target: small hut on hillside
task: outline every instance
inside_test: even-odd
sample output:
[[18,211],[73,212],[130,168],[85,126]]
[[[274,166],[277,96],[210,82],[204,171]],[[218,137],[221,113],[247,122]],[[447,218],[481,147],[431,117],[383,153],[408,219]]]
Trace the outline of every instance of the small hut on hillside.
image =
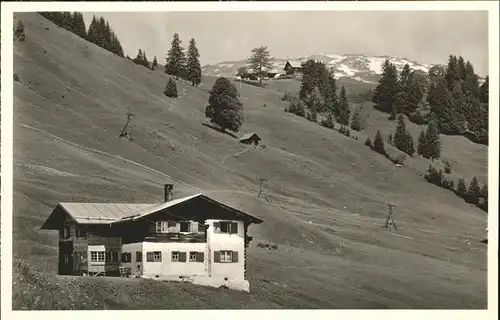
[[239,141],[244,144],[251,144],[258,145],[260,140],[262,140],[257,134],[252,132],[253,133],[248,133],[239,138]]

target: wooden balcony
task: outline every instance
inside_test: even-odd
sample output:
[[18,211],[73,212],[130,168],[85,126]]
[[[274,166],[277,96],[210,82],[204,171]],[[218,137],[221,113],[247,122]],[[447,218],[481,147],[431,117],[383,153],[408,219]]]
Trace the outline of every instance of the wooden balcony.
[[193,232],[195,233],[187,232],[181,232],[175,233],[157,233],[151,234],[145,237],[144,241],[151,242],[171,242],[194,243],[202,243],[206,242],[205,236],[205,232]]

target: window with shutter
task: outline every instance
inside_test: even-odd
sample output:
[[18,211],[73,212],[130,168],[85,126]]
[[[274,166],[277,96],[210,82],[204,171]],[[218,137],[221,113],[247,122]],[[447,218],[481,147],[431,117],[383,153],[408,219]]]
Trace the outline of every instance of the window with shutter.
[[219,263],[221,262],[220,251],[214,251],[214,261],[215,263]]
[[127,257],[126,259],[126,254],[124,253],[122,253],[121,258],[122,263],[128,262],[126,261]]
[[171,261],[174,262],[179,262],[179,252],[175,251],[172,252]]
[[233,234],[237,234],[238,232],[238,223],[236,222],[232,222],[231,224],[230,233]]
[[105,252],[101,251],[99,252],[98,253],[98,258],[97,262],[105,262]]
[[237,263],[238,261],[238,251],[232,251],[232,260],[231,262],[233,263]]
[[227,250],[223,251],[220,251],[220,262],[224,263],[228,263],[232,261],[232,251],[228,251]]
[[187,257],[186,256],[186,252],[180,252],[179,255],[179,261],[182,262],[186,262]]
[[197,254],[199,253],[195,252],[190,252],[189,255],[189,262],[196,262],[197,260]]
[[147,252],[147,260],[145,261],[150,262],[154,262],[154,259],[153,252]]
[[136,254],[136,262],[142,262],[142,253],[141,251],[137,251]]
[[154,253],[153,251],[154,261],[155,262],[160,262],[162,261],[161,256],[161,252],[159,251],[155,251]]
[[162,231],[162,221],[156,221],[156,233],[161,233]]
[[196,258],[198,259],[195,261],[200,262],[204,262],[204,252],[197,252]]

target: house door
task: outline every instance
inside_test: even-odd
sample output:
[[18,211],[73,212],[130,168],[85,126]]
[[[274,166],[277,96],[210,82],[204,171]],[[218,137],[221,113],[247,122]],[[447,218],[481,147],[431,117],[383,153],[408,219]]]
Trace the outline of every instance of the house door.
[[64,275],[68,275],[72,274],[73,270],[73,242],[71,241],[65,241],[63,242],[59,242],[59,274]]

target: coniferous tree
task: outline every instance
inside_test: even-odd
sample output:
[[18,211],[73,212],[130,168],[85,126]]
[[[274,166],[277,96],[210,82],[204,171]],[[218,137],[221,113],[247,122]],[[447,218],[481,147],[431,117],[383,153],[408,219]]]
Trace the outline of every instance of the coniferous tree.
[[480,193],[479,197],[481,198],[480,206],[484,211],[488,212],[488,187],[486,183],[481,190]]
[[272,67],[270,60],[271,59],[270,52],[267,46],[257,47],[252,49],[250,58],[248,60],[248,64],[249,66],[259,78],[260,84],[262,84],[262,79],[265,75],[268,69]]
[[481,85],[478,91],[478,95],[481,103],[488,103],[489,101],[489,76],[486,76],[484,83]]
[[422,155],[426,158],[437,159],[441,156],[441,144],[439,134],[439,130],[436,119],[432,118],[428,125],[427,130],[425,134],[425,146],[421,150],[423,151]]
[[384,143],[380,130],[379,131],[378,129],[373,142],[373,150],[383,155],[386,155],[387,153],[385,149]]
[[83,14],[79,12],[73,12],[72,23],[73,21],[72,30],[73,32],[79,36],[84,39],[86,39],[87,35],[85,23],[83,16]]
[[356,131],[360,131],[364,129],[365,124],[365,120],[363,110],[363,106],[359,106],[354,110],[351,122],[351,129]]
[[332,71],[328,75],[328,86],[329,90],[327,92],[330,94],[324,99],[327,101],[325,101],[327,112],[333,115],[337,114],[338,101],[337,90],[336,80]]
[[479,185],[477,178],[474,176],[471,182],[467,191],[466,196],[465,198],[468,203],[477,204],[479,203],[479,199],[481,191]]
[[200,55],[198,50],[196,46],[195,38],[192,38],[189,43],[187,55],[187,80],[190,81],[193,86],[198,86],[201,82],[201,66],[199,60]]
[[154,57],[151,68],[153,69],[151,70],[155,70],[158,65],[157,59],[155,55]]
[[457,195],[458,196],[463,199],[465,198],[467,191],[464,179],[462,178],[460,178],[458,182],[456,191],[455,192]]
[[210,93],[209,104],[205,111],[206,118],[210,118],[211,122],[216,124],[220,127],[222,132],[229,130],[234,132],[238,132],[244,120],[243,111],[243,106],[239,99],[239,95],[237,90],[233,83],[226,78],[222,77],[216,80]]
[[306,103],[308,107],[308,108],[312,114],[316,114],[322,110],[322,106],[324,105],[324,101],[318,87],[315,87],[312,92],[309,93],[306,99]]
[[413,139],[410,133],[406,131],[406,126],[404,121],[404,117],[401,113],[398,118],[398,124],[393,138],[394,146],[401,151],[402,151],[411,156],[415,153]]
[[404,112],[404,109],[406,109],[408,97],[410,82],[410,78],[411,70],[409,64],[405,64],[405,65],[399,76],[397,85],[398,91],[396,95],[396,98],[394,102],[394,113]]
[[342,86],[338,103],[338,109],[339,114],[338,119],[337,119],[340,124],[347,126],[349,125],[350,113],[350,109],[346,94],[346,91],[344,86]]
[[164,91],[164,94],[168,97],[172,98],[176,98],[178,97],[178,93],[176,83],[172,78],[169,78],[169,81],[168,81]]
[[383,66],[383,71],[382,76],[373,94],[372,101],[381,111],[389,113],[395,114],[395,102],[398,90],[398,84],[397,71],[395,66],[387,60],[386,60]]
[[98,25],[97,19],[95,15],[93,15],[92,21],[91,21],[87,35],[87,40],[92,43],[97,44],[97,23]]
[[186,58],[185,57],[184,48],[181,46],[182,42],[179,37],[178,33],[174,33],[172,42],[171,43],[171,47],[167,54],[166,62],[165,67],[165,73],[176,77],[176,79],[183,78],[185,77],[185,62]]
[[391,132],[390,131],[388,138],[388,144],[393,145],[393,136]]

